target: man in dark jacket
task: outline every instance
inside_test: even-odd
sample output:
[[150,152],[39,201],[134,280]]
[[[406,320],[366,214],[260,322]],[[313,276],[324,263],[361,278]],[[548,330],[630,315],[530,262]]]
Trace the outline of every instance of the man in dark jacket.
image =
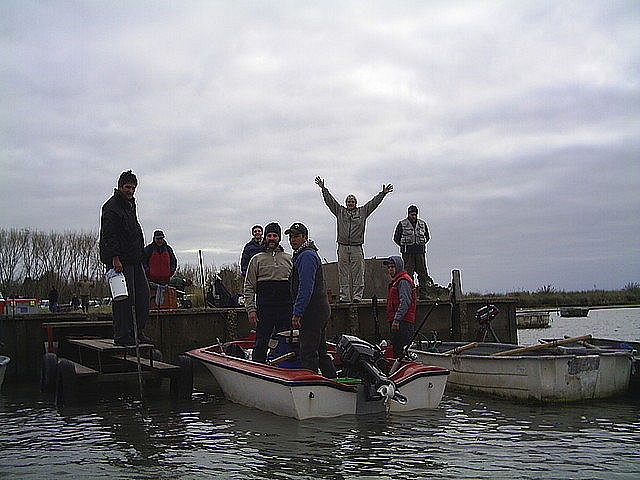
[[265,249],[263,242],[263,228],[259,225],[254,225],[251,230],[252,234],[252,239],[244,246],[241,258],[241,273],[242,277],[245,277],[249,263],[252,257]]
[[134,304],[137,323],[138,340],[143,343],[151,343],[150,339],[143,333],[149,314],[149,285],[142,265],[144,242],[142,229],[138,221],[134,193],[137,186],[137,177],[130,170],[122,173],[118,181],[118,186],[113,195],[102,207],[99,247],[100,258],[107,268],[124,274],[129,296],[124,300],[112,302],[114,330],[114,344],[122,346],[135,345],[132,307]]
[[49,304],[49,308],[50,312],[55,313],[58,311],[58,306],[59,294],[55,286],[52,286],[50,291],[49,292],[48,296]]
[[422,301],[427,299],[427,287],[434,283],[428,273],[426,261],[426,244],[430,238],[429,231],[426,222],[418,217],[418,208],[414,205],[408,206],[408,216],[399,222],[394,233],[394,241],[400,248],[400,252],[408,275],[412,278],[417,272],[418,280],[418,289],[419,297]]
[[302,367],[317,372],[319,367],[323,376],[330,378],[336,378],[336,371],[331,357],[327,352],[325,330],[331,314],[331,310],[327,297],[321,262],[314,243],[308,237],[308,229],[301,223],[297,222],[284,232],[289,236],[289,241],[294,251],[291,281],[292,296],[294,303],[292,321],[292,327],[299,329],[300,357]]
[[167,243],[164,234],[162,230],[155,230],[154,237],[152,242],[144,248],[144,259],[143,266],[149,280],[160,285],[166,285],[177,269],[177,260],[173,250]]
[[416,311],[416,292],[413,280],[406,272],[402,258],[398,256],[392,256],[382,262],[387,267],[391,280],[388,287],[387,304],[387,319],[390,324],[391,330],[391,340],[395,358],[402,358],[404,349],[410,342],[414,332],[415,317]]

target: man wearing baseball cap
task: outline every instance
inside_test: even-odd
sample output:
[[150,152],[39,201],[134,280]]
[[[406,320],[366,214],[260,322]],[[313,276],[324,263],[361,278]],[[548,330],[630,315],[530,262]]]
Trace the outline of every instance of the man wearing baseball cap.
[[149,280],[160,285],[166,285],[177,269],[177,260],[173,250],[165,240],[165,236],[162,230],[155,230],[152,242],[144,248],[144,255],[143,264],[146,273]]
[[291,323],[293,328],[299,329],[300,357],[302,367],[318,373],[318,367],[324,377],[331,378],[336,378],[336,371],[331,357],[327,352],[325,330],[331,314],[331,310],[327,297],[321,262],[314,242],[308,238],[308,228],[300,222],[295,222],[285,232],[293,249],[293,269],[291,277],[291,290],[294,303]]
[[416,291],[413,279],[409,276],[404,268],[404,263],[401,257],[397,256],[392,256],[383,261],[383,265],[387,267],[391,280],[388,287],[387,302],[387,319],[390,324],[391,330],[391,341],[393,348],[395,358],[401,358],[405,347],[409,344],[414,332],[415,317],[416,311]]

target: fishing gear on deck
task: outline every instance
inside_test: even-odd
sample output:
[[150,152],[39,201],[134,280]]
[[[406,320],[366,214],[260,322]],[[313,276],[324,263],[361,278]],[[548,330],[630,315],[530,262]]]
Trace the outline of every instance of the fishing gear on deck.
[[408,350],[415,340],[429,317],[434,310],[437,305],[438,307],[438,303],[436,300],[431,306],[428,312],[427,312],[420,325],[414,332],[413,336],[405,346],[404,345],[402,358],[409,358]]
[[137,322],[136,307],[136,300],[135,287],[136,279],[135,277],[136,273],[134,268],[132,272],[133,277],[131,285],[132,294],[130,298],[131,304],[133,325],[135,346],[137,364],[138,382],[139,389],[140,401],[144,403],[143,390],[142,373],[140,355],[140,350],[138,326]]
[[380,330],[378,320],[379,322],[378,313],[378,300],[377,295],[372,295],[372,309],[374,322],[374,326],[375,344],[379,344],[381,340],[380,336]]

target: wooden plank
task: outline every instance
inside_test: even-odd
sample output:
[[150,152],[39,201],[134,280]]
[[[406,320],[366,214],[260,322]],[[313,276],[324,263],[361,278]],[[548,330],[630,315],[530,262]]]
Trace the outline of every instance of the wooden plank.
[[[67,342],[84,347],[100,351],[124,351],[122,350],[130,351],[135,350],[136,346],[119,346],[115,345],[113,339],[67,339]],[[140,343],[138,348],[150,349],[155,346],[151,344]]]
[[97,375],[98,371],[68,359],[66,359],[74,365],[76,375],[81,376],[86,376]]
[[[140,362],[143,366],[154,369],[166,371],[180,370],[181,367],[156,360],[153,361],[153,367],[151,367],[151,363],[149,359],[145,358],[140,358]],[[132,364],[137,365],[137,361],[135,357],[129,357],[125,358],[113,355],[112,357]]]
[[85,327],[102,327],[114,325],[112,321],[63,321],[61,322],[50,322],[42,323],[43,328],[51,327],[56,328],[62,328]]
[[[96,381],[103,382],[112,382],[133,381],[137,380],[138,376],[138,371],[133,371],[131,372],[125,372],[105,373],[101,374],[96,377]],[[143,379],[157,379],[159,376],[158,372],[152,371],[141,371]]]

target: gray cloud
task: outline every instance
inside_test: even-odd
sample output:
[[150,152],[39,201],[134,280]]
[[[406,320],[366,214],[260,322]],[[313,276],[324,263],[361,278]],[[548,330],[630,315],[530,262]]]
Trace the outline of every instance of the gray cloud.
[[561,288],[618,288],[639,278],[638,157],[640,52],[637,31],[640,12],[637,2],[445,2],[326,2],[309,6],[294,2],[14,2],[0,6],[0,188],[0,225],[48,229],[97,228],[100,205],[107,199],[121,170],[132,168],[139,176],[140,217],[147,234],[162,226],[182,261],[193,261],[199,248],[218,265],[237,261],[251,225],[278,219],[283,226],[297,219],[307,223],[327,260],[335,259],[335,225],[312,179],[321,174],[338,200],[353,192],[362,204],[389,181],[397,187],[368,221],[366,255],[383,256],[395,251],[391,232],[411,202],[417,204],[430,226],[429,265],[437,282],[448,284],[451,268],[462,268],[465,289],[478,291],[535,289],[546,283]]

